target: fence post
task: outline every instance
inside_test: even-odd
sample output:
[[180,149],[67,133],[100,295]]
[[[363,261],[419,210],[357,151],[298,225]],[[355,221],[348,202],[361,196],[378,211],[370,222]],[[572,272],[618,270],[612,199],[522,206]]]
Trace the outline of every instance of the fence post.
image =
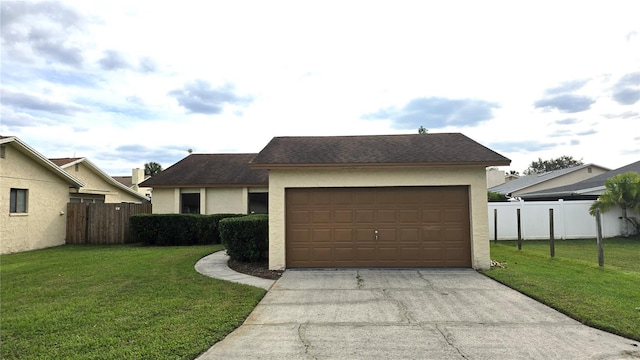
[[601,214],[600,209],[596,209],[595,215],[596,221],[597,235],[598,257],[598,263],[600,267],[604,267],[604,261],[603,244],[602,233]]
[[519,208],[515,210],[517,210],[517,227],[518,243],[517,241],[518,250],[521,250],[522,248],[522,244],[521,225],[521,209]]
[[494,243],[497,243],[498,237],[497,233],[498,233],[497,227],[498,229],[497,213],[497,209],[498,208],[494,209]]
[[555,256],[555,252],[554,231],[554,218],[553,214],[554,212],[552,208],[550,208],[549,211],[549,217],[550,237],[550,255],[552,258]]

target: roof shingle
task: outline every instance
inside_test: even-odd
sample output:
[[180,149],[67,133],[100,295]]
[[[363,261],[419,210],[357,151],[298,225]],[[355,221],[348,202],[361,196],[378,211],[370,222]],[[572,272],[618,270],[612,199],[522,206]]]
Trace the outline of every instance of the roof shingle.
[[141,183],[140,186],[145,187],[195,186],[263,186],[268,185],[268,171],[259,169],[251,169],[248,165],[250,161],[256,154],[192,154],[154,176]]
[[435,133],[431,134],[355,136],[303,137],[275,137],[267,145],[251,162],[252,167],[261,168],[297,166],[366,165],[376,166],[385,165],[481,165],[485,166],[496,165],[510,165],[509,159],[459,133]]

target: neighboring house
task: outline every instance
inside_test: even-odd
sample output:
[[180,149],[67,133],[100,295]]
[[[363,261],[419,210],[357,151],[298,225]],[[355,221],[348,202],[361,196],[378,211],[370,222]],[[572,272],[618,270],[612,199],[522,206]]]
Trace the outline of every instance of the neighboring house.
[[139,184],[150,177],[144,174],[144,169],[138,168],[133,168],[132,171],[132,176],[113,176],[113,179],[131,189],[144,195],[149,200],[151,200],[152,193],[152,189],[148,187],[140,187]]
[[506,178],[505,171],[499,170],[495,168],[489,168],[486,170],[487,184],[487,189],[497,186],[506,182]]
[[84,186],[85,184],[56,165],[16,137],[0,137],[0,206],[2,213],[0,224],[0,250],[2,254],[46,248],[65,244],[66,228],[66,209],[69,198],[69,192]]
[[458,133],[404,135],[323,137],[276,137],[250,162],[253,169],[269,170],[269,269],[316,267],[469,267],[486,270],[490,265],[487,199],[486,166],[509,166],[509,159]]
[[510,198],[517,198],[522,194],[571,184],[605,173],[611,169],[593,164],[586,164],[573,167],[539,174],[520,176],[519,178],[508,181],[503,184],[489,188],[489,191],[500,193]]
[[153,188],[153,213],[188,213],[205,214],[228,213],[267,213],[268,171],[249,168],[249,161],[257,154],[191,154],[175,164],[141,183],[140,186]]
[[570,200],[595,200],[604,192],[605,188],[604,184],[607,179],[613,176],[627,172],[632,171],[640,173],[640,160],[620,168],[571,184],[533,192],[528,192],[521,195],[521,199],[532,201],[559,200],[557,199]]
[[79,189],[69,189],[69,202],[108,203],[117,203],[126,202],[137,203],[148,202],[148,200],[144,195],[125,186],[108,175],[86,158],[57,158],[49,160],[71,175],[82,181],[85,185]]

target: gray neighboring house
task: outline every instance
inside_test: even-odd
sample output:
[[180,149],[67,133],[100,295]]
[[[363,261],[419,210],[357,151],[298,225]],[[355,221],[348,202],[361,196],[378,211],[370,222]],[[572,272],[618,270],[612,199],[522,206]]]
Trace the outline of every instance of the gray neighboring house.
[[522,194],[529,193],[562,186],[570,185],[608,172],[611,169],[593,164],[586,164],[564,169],[556,170],[540,174],[522,176],[518,178],[490,188],[489,187],[488,191],[500,193],[510,198],[521,197]]
[[556,200],[560,199],[567,200],[595,200],[604,192],[605,188],[604,184],[607,179],[613,176],[627,172],[632,171],[640,173],[640,160],[617,169],[568,185],[551,188],[543,190],[525,193],[519,196],[525,200],[533,200],[537,201]]

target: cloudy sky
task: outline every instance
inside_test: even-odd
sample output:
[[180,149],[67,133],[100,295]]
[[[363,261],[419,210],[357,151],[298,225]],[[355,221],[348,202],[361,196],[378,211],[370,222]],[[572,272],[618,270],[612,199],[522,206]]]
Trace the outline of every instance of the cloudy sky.
[[568,155],[613,169],[640,160],[640,1],[352,1],[100,1],[27,2],[1,0],[1,135],[15,135],[47,157],[86,157],[110,175],[124,175],[152,160],[166,168],[189,154],[188,148],[197,153],[258,152],[275,136],[396,134],[413,133],[422,125],[430,132],[460,132],[512,159],[510,170],[523,171],[531,161]]

